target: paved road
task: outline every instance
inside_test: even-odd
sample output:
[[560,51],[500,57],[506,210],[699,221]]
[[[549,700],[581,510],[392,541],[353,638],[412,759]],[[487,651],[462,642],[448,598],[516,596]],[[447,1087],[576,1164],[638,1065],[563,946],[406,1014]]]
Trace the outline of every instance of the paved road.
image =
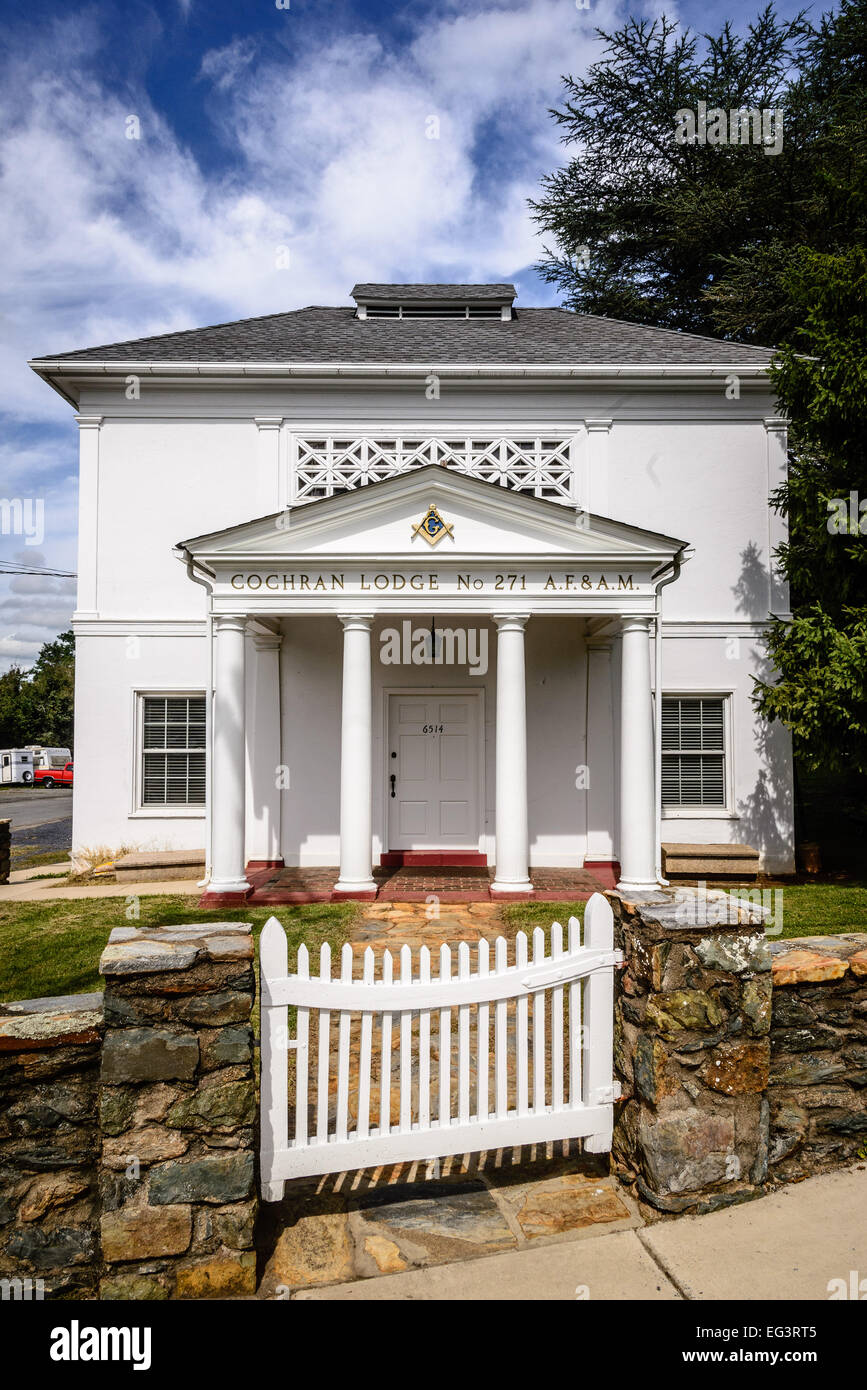
[[65,859],[71,847],[72,825],[72,791],[68,788],[22,790],[18,787],[0,790],[0,818],[10,818],[12,822],[12,848],[27,846],[28,853],[35,854],[56,853],[59,861]]
[[0,790],[0,818],[10,818],[13,822],[13,835],[18,831],[71,817],[72,790],[68,788],[22,790],[16,787]]

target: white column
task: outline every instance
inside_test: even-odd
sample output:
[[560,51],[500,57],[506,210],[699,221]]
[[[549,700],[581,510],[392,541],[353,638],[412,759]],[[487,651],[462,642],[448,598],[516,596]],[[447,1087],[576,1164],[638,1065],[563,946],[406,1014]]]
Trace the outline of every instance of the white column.
[[528,615],[493,616],[497,629],[496,786],[495,810],[496,826],[496,877],[490,888],[494,892],[528,892],[533,890],[529,875],[529,836],[528,825],[525,649],[524,636]]
[[282,744],[280,684],[280,657],[282,635],[255,632],[251,639],[255,654],[252,687],[249,693],[250,735],[248,742],[248,799],[247,806],[249,859],[269,864],[282,863],[281,840],[281,798],[286,784],[281,772]]
[[585,862],[611,862],[614,858],[614,732],[614,711],[611,662],[613,639],[588,638],[586,644],[587,678],[587,717],[586,756],[588,775],[586,795],[587,807],[586,845]]
[[622,891],[646,891],[657,888],[655,865],[655,822],[653,714],[651,688],[649,631],[651,619],[647,617],[623,617],[622,622],[620,729],[620,849],[621,879],[617,887]]
[[340,875],[334,891],[354,894],[376,892],[371,870],[372,842],[372,709],[371,632],[373,614],[359,615],[339,615],[344,634],[343,652],[340,813]]
[[214,678],[213,747],[211,833],[212,837],[211,870],[208,894],[226,893],[246,895],[250,887],[245,875],[245,638],[246,618],[242,616],[219,616],[214,619]]
[[80,432],[79,457],[77,595],[75,620],[98,618],[97,568],[99,503],[99,436],[103,417],[99,415],[80,415],[75,416]]

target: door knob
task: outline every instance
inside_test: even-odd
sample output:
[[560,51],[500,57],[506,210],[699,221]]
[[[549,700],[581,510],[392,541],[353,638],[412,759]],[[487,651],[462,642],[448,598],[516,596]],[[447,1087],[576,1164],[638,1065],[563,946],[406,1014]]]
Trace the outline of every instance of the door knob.
[[396,774],[391,774],[389,779],[391,786],[391,798],[394,798],[396,794],[395,790],[396,778]]

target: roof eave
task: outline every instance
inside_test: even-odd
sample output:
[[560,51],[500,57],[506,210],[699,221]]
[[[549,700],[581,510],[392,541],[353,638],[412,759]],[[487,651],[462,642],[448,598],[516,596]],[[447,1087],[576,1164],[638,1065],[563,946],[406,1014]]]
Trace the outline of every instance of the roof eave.
[[412,379],[433,374],[455,378],[558,379],[720,378],[733,373],[744,379],[762,380],[767,378],[771,363],[740,362],[736,359],[723,363],[485,363],[427,362],[423,363],[377,362],[372,363],[322,362],[213,362],[70,359],[31,359],[27,364],[66,399],[72,401],[55,379],[129,375],[186,379],[227,377],[248,378],[287,377],[300,378],[356,377],[362,379],[404,377]]

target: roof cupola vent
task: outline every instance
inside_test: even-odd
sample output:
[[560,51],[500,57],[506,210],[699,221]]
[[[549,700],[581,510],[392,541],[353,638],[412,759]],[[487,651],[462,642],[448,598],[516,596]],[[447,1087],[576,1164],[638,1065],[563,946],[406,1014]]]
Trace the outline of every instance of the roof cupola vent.
[[412,319],[425,318],[511,320],[516,292],[514,285],[506,283],[486,284],[385,284],[361,283],[354,286],[352,296],[356,304],[356,317],[360,319],[386,318],[393,319]]

